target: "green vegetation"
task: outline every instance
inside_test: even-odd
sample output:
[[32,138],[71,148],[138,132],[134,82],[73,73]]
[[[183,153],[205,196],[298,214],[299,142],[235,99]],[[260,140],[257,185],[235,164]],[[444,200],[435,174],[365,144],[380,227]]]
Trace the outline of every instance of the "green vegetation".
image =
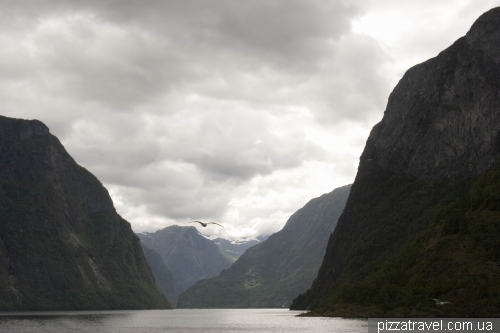
[[50,135],[46,126],[37,121],[18,120],[0,117],[0,296],[0,310],[53,310],[167,308],[169,304],[156,288],[152,274],[142,252],[138,238],[133,233],[129,223],[121,218],[115,211],[107,191],[97,179],[85,169],[77,165],[54,136]]
[[[400,250],[389,256],[364,278],[344,283],[328,298],[324,298],[314,304],[314,310],[324,314],[347,316],[407,316],[488,317],[500,315],[500,234],[500,162],[492,169],[465,189],[450,192],[446,200],[442,199],[435,206],[436,212],[429,225],[422,231],[414,234]],[[453,304],[436,305],[433,298],[449,301]],[[452,192],[455,199],[449,200]],[[409,224],[415,219],[410,217]]]
[[266,240],[250,248],[229,268],[221,272],[218,277],[197,282],[179,297],[178,307],[219,308],[274,308],[284,306],[288,307],[292,299],[308,288],[315,277],[322,260],[330,233],[332,232],[343,209],[349,193],[350,186],[346,186],[312,200],[305,206],[290,217],[285,227],[280,231],[272,235]]
[[[499,173],[500,147],[499,78],[498,53],[493,46],[499,44],[500,8],[494,8],[482,15],[472,26],[469,32],[435,57],[408,70],[390,95],[382,121],[373,128],[363,153],[348,203],[330,240],[318,277],[309,290],[294,301],[292,308],[313,310],[324,314],[344,316],[496,316],[500,314],[498,291],[500,285],[498,276],[499,226],[498,208],[499,200]],[[452,302],[446,305],[435,305],[433,298]]]

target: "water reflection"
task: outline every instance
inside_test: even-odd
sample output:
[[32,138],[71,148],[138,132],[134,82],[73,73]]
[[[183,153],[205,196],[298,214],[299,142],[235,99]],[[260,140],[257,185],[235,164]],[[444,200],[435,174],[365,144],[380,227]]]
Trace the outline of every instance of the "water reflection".
[[137,311],[94,311],[90,312],[78,311],[69,311],[67,312],[24,312],[0,313],[0,332],[52,332],[56,333],[63,332],[116,332],[116,330],[106,330],[113,328],[115,324],[124,321],[128,317],[134,316]]
[[119,332],[126,333],[130,332],[139,333],[174,332],[222,332],[226,333],[239,332],[310,332],[367,333],[367,320],[348,320],[337,318],[303,317],[296,317],[300,312],[283,309],[199,309],[193,310],[177,309],[175,310],[127,311],[103,311],[45,312],[0,313],[0,332],[17,332],[21,333],[42,332],[60,333],[71,332],[89,332],[98,333]]

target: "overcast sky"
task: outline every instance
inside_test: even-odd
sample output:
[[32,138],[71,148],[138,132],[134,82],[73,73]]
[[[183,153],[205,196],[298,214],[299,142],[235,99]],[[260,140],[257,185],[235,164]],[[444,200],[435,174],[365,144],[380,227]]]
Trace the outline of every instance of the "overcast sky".
[[201,233],[237,238],[273,233],[281,229],[290,215],[314,197],[353,182],[361,153],[372,126],[381,120],[389,94],[407,69],[436,55],[466,33],[480,14],[500,4],[500,0],[350,0],[160,0],[140,1],[118,0],[0,0],[0,114],[11,117],[42,120],[58,138],[75,160],[99,178],[109,191],[119,213],[132,224],[134,231],[154,231],[174,224],[187,225],[190,220],[217,221],[226,227],[200,228]]

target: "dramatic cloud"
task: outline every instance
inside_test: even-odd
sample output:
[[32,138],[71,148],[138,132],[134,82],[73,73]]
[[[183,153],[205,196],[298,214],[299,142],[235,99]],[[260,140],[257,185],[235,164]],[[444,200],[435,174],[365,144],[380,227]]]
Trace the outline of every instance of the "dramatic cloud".
[[279,231],[290,215],[312,198],[353,181],[359,158],[371,127],[381,119],[389,93],[407,68],[435,55],[465,33],[476,18],[500,1],[445,0],[441,1],[420,0],[409,3],[393,0],[260,0],[246,1],[222,0],[78,1],[74,0],[18,1],[0,0],[2,27],[0,57],[0,114],[12,117],[42,120],[58,136],[76,161],[94,173],[108,188],[119,213],[129,220],[136,231],[153,230],[195,219],[219,221],[227,227],[201,231],[234,237],[247,237]]

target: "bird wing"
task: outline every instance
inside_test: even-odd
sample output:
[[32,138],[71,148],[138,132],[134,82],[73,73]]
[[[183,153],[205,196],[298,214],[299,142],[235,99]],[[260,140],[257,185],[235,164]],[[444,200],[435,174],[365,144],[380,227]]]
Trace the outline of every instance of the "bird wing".
[[203,223],[199,221],[191,221],[187,223],[198,223],[202,225],[203,225]]
[[220,226],[223,227],[223,226],[215,222],[210,222],[206,224],[215,224]]

